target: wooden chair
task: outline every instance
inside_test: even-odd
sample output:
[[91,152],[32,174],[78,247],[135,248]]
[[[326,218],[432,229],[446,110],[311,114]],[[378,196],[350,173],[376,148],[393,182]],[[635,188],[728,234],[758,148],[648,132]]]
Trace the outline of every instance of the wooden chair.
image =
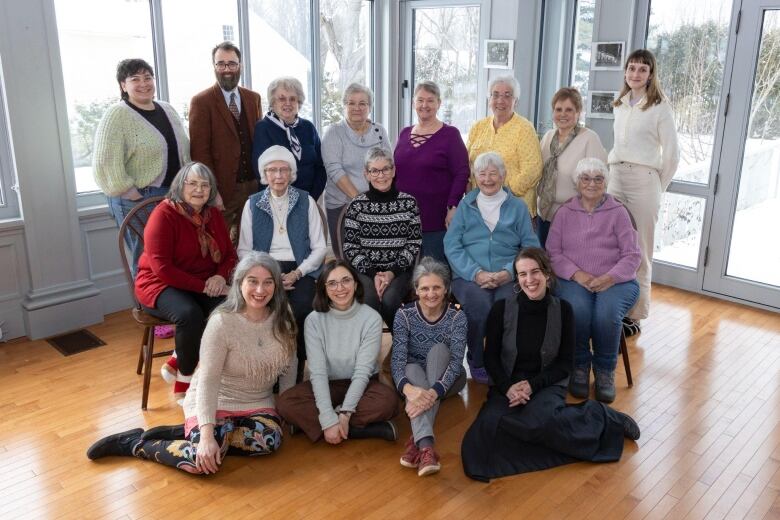
[[118,241],[119,251],[129,290],[134,303],[132,314],[137,324],[143,327],[143,332],[137,367],[137,374],[143,374],[142,401],[141,406],[142,410],[147,410],[147,405],[150,385],[152,358],[170,356],[172,351],[154,353],[154,327],[161,325],[172,325],[172,322],[153,316],[144,311],[136,297],[134,290],[134,281],[127,256],[124,239],[125,233],[129,233],[143,243],[145,225],[152,211],[164,197],[152,197],[140,203],[129,212],[120,226]]
[[619,347],[619,351],[622,357],[627,379],[628,387],[633,387],[633,380],[631,370],[629,357],[626,340],[626,337],[621,324],[621,333]]

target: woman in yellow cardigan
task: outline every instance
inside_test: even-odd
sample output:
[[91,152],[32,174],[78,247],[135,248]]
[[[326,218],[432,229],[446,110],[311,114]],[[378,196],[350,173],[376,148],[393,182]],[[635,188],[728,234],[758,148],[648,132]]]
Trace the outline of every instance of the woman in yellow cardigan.
[[514,111],[520,90],[518,82],[511,76],[501,76],[492,80],[489,85],[489,106],[493,114],[475,123],[470,130],[467,146],[471,165],[481,153],[492,151],[499,153],[505,162],[507,170],[506,184],[517,197],[522,198],[528,207],[532,217],[536,216],[536,187],[541,177],[543,164],[538,137],[532,124]]

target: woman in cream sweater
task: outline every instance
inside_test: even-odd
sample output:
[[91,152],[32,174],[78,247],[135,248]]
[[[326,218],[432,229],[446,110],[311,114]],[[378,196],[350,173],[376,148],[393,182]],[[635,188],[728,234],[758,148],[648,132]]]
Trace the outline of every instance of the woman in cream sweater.
[[249,456],[266,455],[279,449],[282,437],[281,420],[277,414],[272,389],[278,378],[281,392],[295,383],[296,365],[295,346],[296,328],[294,318],[288,306],[278,264],[267,253],[249,252],[237,266],[227,299],[211,316],[202,339],[199,364],[184,400],[185,423],[183,428],[162,426],[145,431],[140,428],[102,438],[88,449],[87,456],[92,460],[112,455],[136,457],[151,460],[195,474],[217,473],[225,454]]
[[544,247],[553,217],[558,208],[571,198],[577,195],[576,186],[571,182],[572,175],[579,161],[585,157],[597,158],[606,163],[607,155],[598,135],[594,131],[578,125],[582,106],[582,97],[576,89],[571,87],[563,87],[556,92],[552,98],[553,120],[555,128],[547,132],[542,139],[541,146],[543,165],[543,175],[537,187],[537,208],[539,217],[537,232],[542,247]]
[[630,54],[625,65],[624,84],[619,98],[614,104],[614,145],[608,157],[611,181],[608,192],[624,203],[636,223],[641,251],[641,261],[637,275],[640,288],[639,300],[624,319],[624,331],[628,337],[640,332],[640,320],[646,318],[649,313],[655,226],[658,218],[661,196],[673,179],[679,162],[679,146],[672,108],[666,100],[657,77],[657,67],[654,55],[649,50],[639,49]]

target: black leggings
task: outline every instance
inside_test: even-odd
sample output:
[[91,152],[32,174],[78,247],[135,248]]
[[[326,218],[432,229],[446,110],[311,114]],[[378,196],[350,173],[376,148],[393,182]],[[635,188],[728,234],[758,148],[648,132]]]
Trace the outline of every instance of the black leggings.
[[395,276],[388,287],[384,291],[382,299],[380,300],[376,291],[373,278],[359,273],[359,278],[364,290],[365,299],[365,303],[381,314],[380,315],[392,333],[394,317],[396,312],[409,292],[411,285],[411,272],[405,272]]
[[178,370],[185,376],[192,375],[198,363],[200,343],[207,319],[211,312],[223,301],[224,297],[211,297],[203,293],[192,292],[171,287],[167,287],[158,296],[155,309],[144,306],[144,310],[157,317],[171,321],[176,325],[175,342],[175,347],[178,363]]

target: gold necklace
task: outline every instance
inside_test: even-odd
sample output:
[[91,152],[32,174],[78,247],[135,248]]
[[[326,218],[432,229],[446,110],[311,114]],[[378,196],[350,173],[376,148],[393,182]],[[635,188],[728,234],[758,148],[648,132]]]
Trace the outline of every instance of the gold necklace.
[[285,221],[285,210],[289,199],[285,196],[279,197],[280,201],[281,202],[277,203],[273,194],[271,194],[271,207],[273,212],[279,223],[278,231],[281,235],[286,233],[286,229],[284,225]]

